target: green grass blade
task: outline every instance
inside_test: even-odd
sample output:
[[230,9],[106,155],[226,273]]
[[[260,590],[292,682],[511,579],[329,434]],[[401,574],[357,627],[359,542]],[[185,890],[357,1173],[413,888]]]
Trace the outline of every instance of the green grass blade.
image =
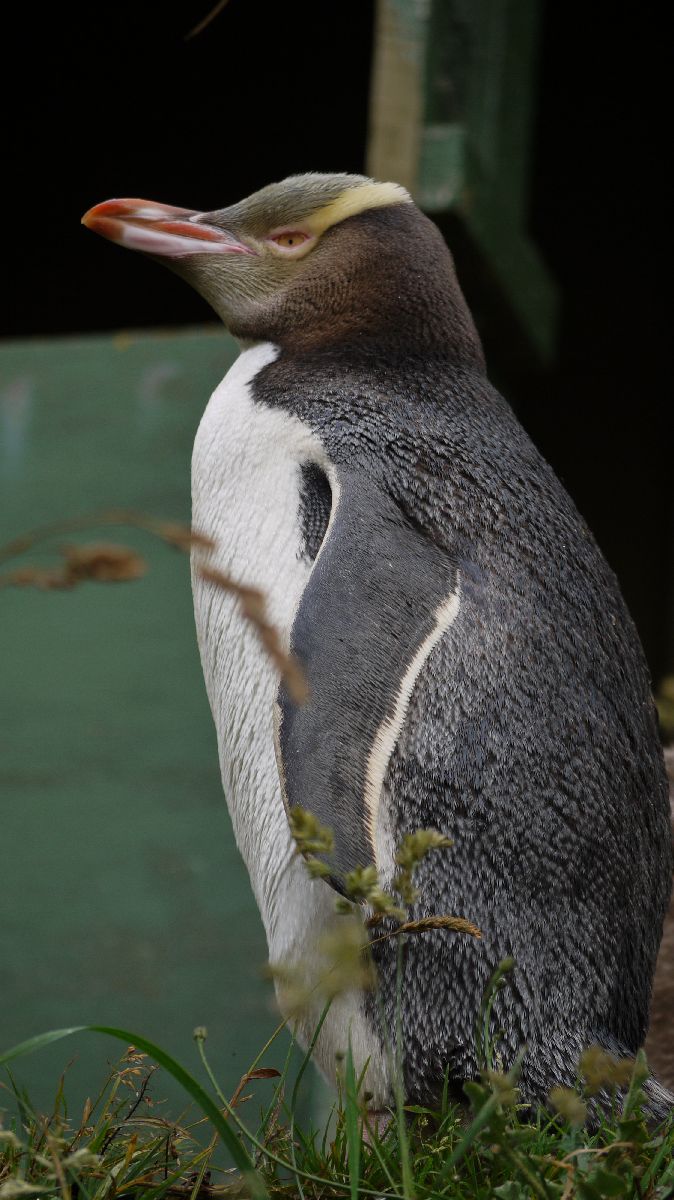
[[475,1033],[475,1040],[478,1051],[480,1068],[493,1069],[493,1054],[494,1046],[490,1030],[492,1011],[498,993],[507,981],[507,976],[515,968],[515,959],[508,957],[500,962],[488,983],[483,996],[478,1016],[477,1027]]
[[348,1161],[348,1168],[351,1200],[358,1200],[360,1172],[361,1134],[359,1128],[359,1115],[358,1090],[352,1052],[351,1038],[349,1034],[345,1068],[345,1115]]
[[0,1055],[0,1067],[16,1058],[22,1057],[42,1049],[55,1042],[76,1033],[84,1031],[90,1027],[86,1026],[72,1027],[49,1031],[18,1044]]
[[230,1153],[237,1167],[245,1174],[247,1181],[257,1195],[266,1197],[267,1193],[261,1180],[255,1171],[253,1162],[242,1144],[230,1128],[216,1104],[197,1080],[170,1055],[160,1047],[143,1037],[115,1027],[93,1025],[86,1027],[92,1031],[104,1033],[123,1041],[127,1044],[132,1044],[146,1053],[178,1081],[210,1120]]
[[227,1124],[216,1104],[204,1089],[171,1055],[149,1040],[132,1032],[114,1027],[98,1025],[82,1025],[46,1032],[21,1043],[0,1055],[0,1066],[17,1058],[36,1052],[64,1038],[80,1032],[99,1032],[123,1041],[127,1045],[132,1044],[149,1055],[179,1082],[213,1124],[236,1165],[241,1171],[254,1194],[261,1197],[268,1196],[260,1178],[254,1170],[253,1162],[242,1144]]
[[[312,1057],[313,1051],[330,1008],[332,1001],[328,1000],[324,1007],[305,1054],[295,1081],[292,1093],[290,1107],[290,1148],[293,1167],[297,1173],[297,1167],[294,1140],[295,1134],[295,1115],[300,1085],[305,1072]],[[299,1197],[304,1200],[304,1193],[300,1176],[296,1174],[296,1179]]]
[[390,1153],[387,1147],[382,1146],[382,1141],[379,1130],[376,1126],[376,1122],[374,1128],[369,1124],[366,1113],[364,1120],[364,1124],[369,1136],[371,1151],[377,1159],[384,1175],[385,1175],[392,1193],[396,1191],[396,1186],[390,1166]]
[[396,969],[396,989],[395,1042],[393,1056],[393,1083],[402,1180],[402,1191],[407,1200],[415,1200],[409,1145],[405,1113],[405,1093],[403,1075],[402,1046],[402,987],[404,935],[400,935],[398,939]]
[[268,1124],[272,1116],[280,1106],[284,1093],[289,1071],[291,1058],[295,1044],[294,1040],[290,1038],[282,1071],[274,1086],[272,1098],[266,1109],[263,1113],[255,1135],[258,1140],[262,1141],[266,1140]]
[[645,1052],[641,1048],[637,1053],[627,1093],[624,1101],[620,1118],[621,1123],[628,1120],[632,1115],[638,1099],[641,1086],[649,1074]]
[[306,1051],[294,1084],[291,1100],[291,1112],[294,1114],[296,1107],[301,1081],[312,1058],[314,1049],[322,1028],[331,1006],[332,1001],[330,1000],[325,1004]]
[[[218,1092],[233,1123],[238,1127],[259,1153],[296,1177],[319,1184],[326,1188],[338,1191],[347,1191],[348,1185],[342,1185],[339,1180],[324,1178],[305,1170],[282,1158],[261,1142],[243,1123],[236,1110],[232,1108],[219,1091]],[[205,1055],[202,1038],[196,1038],[198,1050],[205,1068],[217,1092],[218,1086]],[[362,1195],[379,1196],[378,1190],[362,1185],[360,1190]],[[390,1195],[386,1200],[410,1200],[409,1196]],[[136,1044],[141,1045],[137,1039]]]
[[[490,1122],[499,1105],[498,1095],[494,1092],[478,1111],[440,1173],[440,1177],[442,1181],[446,1180],[449,1174],[464,1157],[480,1133]],[[520,1072],[522,1062],[526,1049],[522,1049],[516,1056],[515,1060],[506,1077],[510,1083],[515,1084]]]

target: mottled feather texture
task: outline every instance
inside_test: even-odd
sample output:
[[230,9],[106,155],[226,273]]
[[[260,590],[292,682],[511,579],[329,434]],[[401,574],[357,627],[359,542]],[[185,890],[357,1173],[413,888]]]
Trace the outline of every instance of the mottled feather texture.
[[[408,1098],[424,1102],[436,1098],[447,1062],[457,1083],[475,1073],[474,1036],[480,997],[492,971],[505,954],[516,957],[516,973],[495,1004],[493,1028],[503,1028],[506,1061],[527,1044],[521,1082],[525,1097],[541,1101],[554,1083],[571,1083],[582,1047],[594,1042],[632,1054],[645,1039],[651,981],[672,877],[667,791],[648,674],[637,635],[614,576],[563,487],[484,374],[481,353],[457,287],[452,282],[437,305],[437,269],[428,280],[420,271],[395,308],[387,309],[386,263],[379,262],[364,290],[364,320],[354,329],[349,305],[339,302],[331,315],[332,338],[278,336],[283,353],[253,381],[254,398],[266,406],[284,406],[314,430],[347,488],[344,521],[338,517],[319,558],[320,598],[310,580],[296,618],[292,642],[308,668],[323,678],[332,660],[348,706],[375,704],[394,689],[389,638],[398,634],[394,610],[370,622],[380,600],[371,591],[381,566],[382,521],[389,523],[399,555],[393,598],[409,605],[407,626],[421,626],[429,613],[422,597],[455,569],[461,586],[461,612],[422,670],[385,778],[384,803],[397,839],[420,826],[435,826],[455,839],[453,848],[436,853],[422,866],[416,916],[446,912],[466,915],[484,930],[482,942],[433,932],[408,942],[402,1008]],[[301,779],[340,779],[359,771],[358,748],[340,730],[339,689],[334,689],[322,714],[313,714],[312,732],[331,721],[338,743],[321,742],[320,763]],[[374,231],[376,239],[415,238],[421,263],[435,235],[412,224],[420,215],[407,207],[353,219],[351,242]],[[365,854],[357,823],[336,802],[332,815],[347,866]],[[386,942],[375,948],[389,1029],[394,1015],[395,948]],[[300,788],[292,799],[321,812],[324,796]],[[309,737],[293,744],[297,756],[318,744]],[[415,577],[421,585],[417,606],[408,584]],[[423,563],[409,547],[419,540],[425,546]],[[653,1088],[654,1112],[664,1104]]]
[[303,463],[300,469],[299,519],[302,536],[301,557],[312,563],[316,558],[328,526],[332,502],[332,497],[329,482],[323,470],[316,463]]

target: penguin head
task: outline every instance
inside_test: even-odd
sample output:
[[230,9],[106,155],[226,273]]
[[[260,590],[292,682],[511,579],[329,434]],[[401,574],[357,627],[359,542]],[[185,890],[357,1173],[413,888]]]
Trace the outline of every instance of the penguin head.
[[404,187],[349,174],[303,174],[266,187],[228,208],[205,213],[137,199],[112,199],[90,209],[81,220],[84,225],[112,241],[147,254],[183,277],[207,300],[232,334],[243,341],[272,340],[289,347],[381,335],[385,329],[389,335],[413,341],[421,332],[424,343],[453,331],[480,356],[479,342],[455,278],[451,257],[437,228],[417,209]]

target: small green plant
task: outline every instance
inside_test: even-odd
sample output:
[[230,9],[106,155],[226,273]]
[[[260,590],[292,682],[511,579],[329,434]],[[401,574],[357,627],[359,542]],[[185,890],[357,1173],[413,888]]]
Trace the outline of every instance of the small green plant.
[[354,906],[363,905],[368,911],[367,926],[372,927],[390,918],[399,922],[398,932],[424,932],[430,929],[443,928],[480,937],[480,931],[473,923],[463,918],[446,916],[429,917],[417,922],[407,922],[407,909],[418,899],[418,893],[413,884],[413,874],[426,855],[433,850],[452,846],[451,839],[433,829],[420,829],[404,837],[394,859],[398,868],[392,882],[392,894],[386,892],[381,884],[375,864],[359,866],[346,873],[341,873],[332,865],[316,857],[318,854],[329,855],[334,847],[334,835],[332,830],[322,825],[312,813],[300,807],[294,807],[289,814],[290,829],[299,854],[303,855],[307,871],[312,878],[329,878],[338,883],[344,895],[336,901],[336,912],[343,915],[354,915]]
[[[412,881],[415,870],[429,852],[451,846],[451,839],[433,829],[419,830],[405,836],[395,858],[397,869],[392,882],[392,894],[382,887],[375,864],[361,865],[344,874],[318,855],[329,856],[334,848],[334,832],[320,823],[313,813],[295,806],[289,813],[290,830],[308,873],[312,879],[329,879],[339,886],[343,894],[335,900],[335,913],[345,918],[341,925],[320,936],[313,950],[311,963],[275,964],[269,968],[281,997],[284,1012],[297,1016],[308,1013],[317,1000],[322,1003],[352,989],[373,989],[376,985],[376,977],[370,954],[372,941],[423,933],[435,928],[480,938],[480,929],[466,918],[440,914],[413,920],[408,920],[408,908],[419,896]],[[380,925],[386,927],[374,936],[371,931]]]
[[[324,1007],[295,1079],[290,1078],[290,1054],[277,1066],[267,1062],[287,1021],[282,1021],[228,1099],[207,1059],[205,1028],[193,1032],[206,1086],[161,1047],[131,1032],[101,1025],[48,1031],[0,1054],[8,1075],[4,1092],[17,1114],[3,1123],[0,1091],[0,1200],[164,1200],[215,1200],[219,1197],[381,1200],[529,1200],[596,1200],[616,1196],[646,1200],[670,1200],[674,1195],[674,1114],[657,1131],[647,1126],[642,1086],[648,1072],[643,1052],[633,1060],[615,1060],[599,1047],[589,1047],[579,1062],[577,1089],[553,1088],[547,1108],[533,1113],[517,1099],[518,1059],[507,1073],[500,1071],[491,1017],[494,1000],[514,963],[501,962],[486,991],[475,1033],[480,1078],[464,1085],[470,1111],[450,1100],[448,1076],[437,1109],[406,1104],[402,1086],[400,1019],[393,1053],[394,1104],[384,1118],[371,1112],[364,1086],[366,1065],[358,1077],[349,1043],[338,1066],[339,1093],[328,1122],[320,1129],[297,1121],[301,1089],[316,1041],[334,998],[343,991],[375,985],[368,947],[377,939],[398,938],[398,989],[404,939],[436,928],[480,938],[480,930],[466,917],[439,913],[411,921],[408,911],[417,898],[413,874],[426,854],[452,844],[437,830],[418,830],[405,838],[398,851],[390,893],[383,887],[373,864],[361,865],[340,879],[324,857],[333,851],[334,836],[309,813],[293,809],[290,828],[312,878],[338,880],[343,893],[336,906],[344,919],[319,945],[325,964],[318,981],[307,982],[294,968],[275,967],[277,983],[295,993],[289,1008],[292,1016],[317,999]],[[64,1076],[59,1081],[51,1114],[37,1113],[7,1065],[56,1041],[87,1031],[123,1040],[127,1051],[74,1121],[66,1104]],[[75,587],[87,581],[112,582],[140,578],[147,564],[127,547],[100,545],[60,547],[58,563],[48,568],[28,566],[0,575],[0,586]],[[212,544],[185,527],[124,511],[37,529],[0,550],[0,562],[13,559],[44,540],[101,525],[134,525],[184,551],[196,544],[206,552]],[[299,703],[306,697],[306,681],[267,620],[263,595],[206,566],[202,569],[212,583],[233,593]],[[162,1070],[178,1081],[194,1109],[171,1120],[152,1101],[155,1073]],[[243,1121],[242,1109],[251,1114],[256,1089],[272,1087],[272,1094],[259,1099],[259,1113]],[[592,1133],[585,1125],[590,1112],[595,1118]],[[222,1166],[221,1148],[233,1166]],[[597,1105],[599,1093],[613,1103]]]
[[[579,1067],[580,1089],[563,1097],[556,1116],[543,1109],[534,1114],[517,1103],[517,1062],[507,1075],[487,1068],[479,1080],[465,1086],[471,1113],[449,1100],[446,1086],[437,1109],[403,1106],[401,1118],[382,1127],[368,1110],[362,1079],[358,1079],[349,1046],[341,1063],[339,1096],[325,1127],[301,1126],[295,1117],[312,1047],[292,1080],[288,1054],[279,1067],[266,1065],[281,1030],[279,1026],[228,1100],[206,1056],[206,1029],[195,1029],[195,1040],[209,1090],[165,1051],[122,1030],[100,1030],[131,1044],[77,1120],[69,1118],[61,1078],[50,1115],[37,1114],[9,1071],[7,1094],[18,1114],[0,1128],[0,1198],[8,1200],[55,1197],[61,1200],[160,1200],[164,1197],[209,1200],[230,1196],[279,1197],[408,1200],[530,1200],[601,1200],[605,1197],[668,1200],[674,1190],[674,1116],[658,1130],[649,1129],[643,1117],[644,1056],[631,1065],[627,1090],[611,1117],[603,1116],[593,1134],[583,1128],[580,1106],[595,1088],[624,1084],[629,1075],[626,1064],[603,1060],[595,1048]],[[198,1110],[171,1120],[152,1102],[157,1065],[178,1079]],[[38,1037],[0,1056],[1,1065],[79,1031],[60,1030]],[[223,1166],[220,1143],[228,1150],[235,1167]]]
[[[349,988],[375,985],[368,951],[370,934],[357,913],[361,905],[373,910],[371,920],[387,925],[383,937],[398,937],[398,989],[401,985],[402,938],[438,926],[480,936],[465,918],[441,916],[410,922],[403,906],[416,896],[412,874],[426,853],[449,844],[443,834],[424,829],[406,838],[397,857],[395,913],[372,865],[357,869],[342,880],[350,914],[321,943],[326,967],[310,995],[320,994],[323,1010],[296,1077],[290,1081],[289,1053],[280,1068],[266,1062],[287,1020],[280,1024],[228,1100],[207,1058],[205,1028],[198,1027],[193,1034],[208,1088],[159,1046],[121,1029],[94,1026],[52,1031],[0,1055],[0,1066],[85,1029],[123,1039],[128,1049],[76,1123],[67,1116],[62,1078],[51,1115],[39,1115],[8,1072],[9,1085],[19,1114],[0,1131],[0,1200],[58,1197],[62,1200],[159,1200],[171,1196],[191,1200],[214,1200],[221,1196],[278,1197],[407,1200],[478,1200],[494,1196],[504,1200],[596,1200],[616,1196],[665,1200],[674,1194],[674,1114],[658,1131],[647,1127],[643,1084],[649,1072],[642,1051],[635,1060],[616,1060],[600,1047],[590,1047],[580,1058],[577,1089],[557,1088],[549,1095],[550,1110],[534,1112],[520,1103],[517,1084],[521,1055],[506,1074],[499,1069],[491,1018],[495,995],[507,982],[513,960],[502,962],[487,987],[475,1033],[481,1076],[464,1087],[470,1111],[450,1100],[447,1077],[437,1109],[404,1103],[398,1028],[393,1056],[394,1104],[388,1114],[372,1114],[364,1087],[366,1065],[358,1077],[349,1042],[337,1065],[338,1099],[324,1128],[304,1127],[296,1120],[301,1087],[319,1033],[335,996]],[[200,1115],[169,1120],[152,1105],[152,1081],[158,1066],[178,1080]],[[311,814],[295,811],[291,817],[294,836],[309,865],[332,850],[333,837]],[[273,1085],[256,1118],[244,1121],[240,1109],[250,1112],[255,1087]],[[234,1165],[225,1169],[217,1153],[222,1145]],[[292,973],[278,969],[282,984],[292,983]],[[298,1007],[309,1002],[307,990],[298,996]],[[590,1109],[594,1117],[593,1132],[585,1127]],[[598,1094],[613,1101],[598,1107]]]

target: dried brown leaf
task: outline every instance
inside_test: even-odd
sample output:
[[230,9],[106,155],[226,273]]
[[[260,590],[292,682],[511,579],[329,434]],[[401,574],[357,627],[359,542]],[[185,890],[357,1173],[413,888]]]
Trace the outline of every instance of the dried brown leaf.
[[74,586],[74,582],[63,568],[53,568],[49,569],[29,566],[19,568],[0,577],[0,585],[20,587],[32,586],[41,590],[66,589]]
[[147,564],[141,556],[127,547],[108,543],[72,545],[64,547],[62,551],[66,560],[66,577],[73,583],[89,580],[101,582],[117,582],[134,580],[143,576],[147,570]]

